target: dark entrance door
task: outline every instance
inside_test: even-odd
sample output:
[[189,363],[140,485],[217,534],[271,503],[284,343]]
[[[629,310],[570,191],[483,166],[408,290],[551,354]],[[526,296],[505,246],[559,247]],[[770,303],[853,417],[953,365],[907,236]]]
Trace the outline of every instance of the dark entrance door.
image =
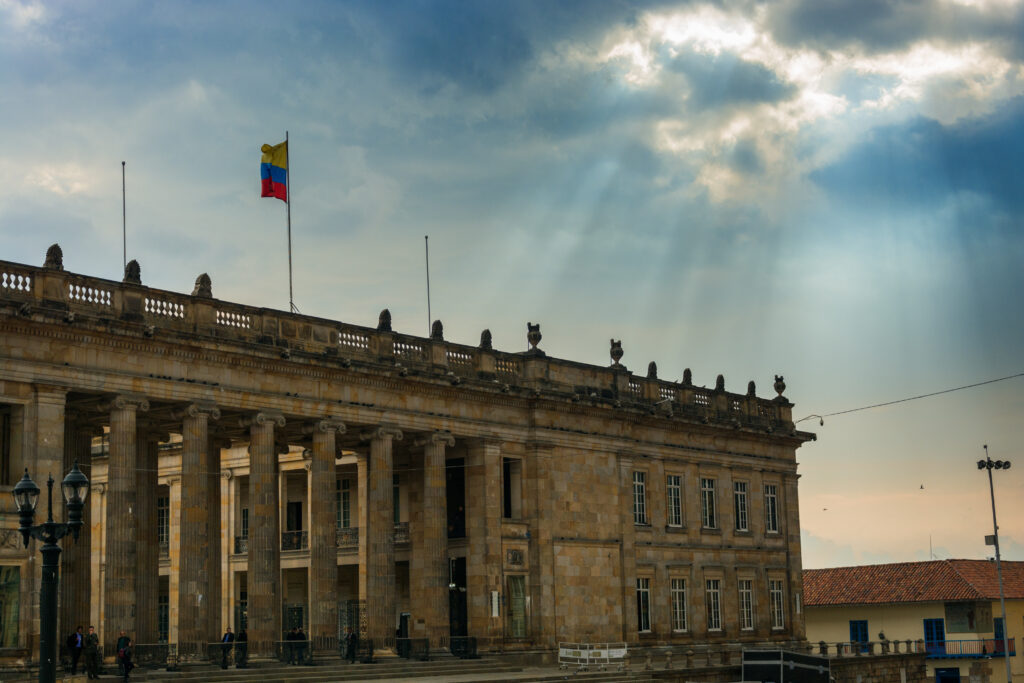
[[449,589],[450,635],[454,637],[463,637],[468,635],[468,619],[466,582],[466,558],[452,558],[450,562],[451,574]]
[[935,670],[935,683],[960,683],[960,672],[958,668],[950,668],[938,669]]

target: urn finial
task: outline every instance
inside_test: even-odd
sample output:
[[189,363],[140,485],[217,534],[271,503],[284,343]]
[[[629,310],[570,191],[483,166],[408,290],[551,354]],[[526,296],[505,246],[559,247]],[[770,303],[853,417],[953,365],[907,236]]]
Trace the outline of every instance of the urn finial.
[[62,259],[63,255],[61,247],[56,242],[47,249],[43,268],[57,270],[63,270],[63,266]]
[[212,298],[212,282],[210,276],[206,273],[202,273],[197,277],[192,295],[193,296],[205,298]]
[[540,351],[537,347],[542,338],[540,330],[540,324],[534,324],[530,322],[527,323],[528,331],[527,339],[531,346],[530,352],[536,353]]
[[125,267],[123,282],[133,284],[141,285],[141,269],[137,260],[134,259],[129,261]]
[[781,375],[775,375],[775,381],[773,386],[779,397],[782,397],[784,392],[786,389],[786,385],[784,381],[784,377]]
[[377,329],[378,331],[391,332],[392,330],[392,322],[390,310],[386,308],[380,312],[379,316]]
[[611,338],[610,343],[610,356],[613,361],[613,366],[617,367],[620,365],[620,361],[624,354],[621,344],[621,340],[617,341]]

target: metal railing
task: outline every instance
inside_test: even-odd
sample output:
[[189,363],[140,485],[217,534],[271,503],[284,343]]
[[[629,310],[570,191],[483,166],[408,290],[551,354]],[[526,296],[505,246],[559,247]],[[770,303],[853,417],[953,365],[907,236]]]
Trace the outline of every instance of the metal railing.
[[216,642],[206,644],[206,660],[212,664],[221,666],[221,668],[227,668],[235,664],[235,651],[234,642]]
[[449,648],[452,655],[462,659],[474,659],[479,658],[477,651],[477,637],[458,637],[454,636],[450,638]]
[[[1002,657],[1006,654],[1003,639],[976,639],[974,640],[957,640],[925,641],[926,658],[967,658]],[[1015,656],[1015,638],[1008,638],[1009,656]]]
[[282,663],[300,665],[312,665],[313,661],[313,651],[312,642],[308,640],[285,640],[275,642],[275,651],[277,659]]
[[235,554],[244,554],[248,553],[248,536],[235,536],[234,551]]
[[150,669],[165,668],[169,670],[174,670],[178,662],[177,644],[161,643],[155,644],[136,644],[132,645],[134,664],[140,668]]
[[395,545],[406,544],[410,542],[409,529],[409,525],[406,521],[405,523],[396,523],[394,526],[394,532],[393,541]]
[[294,550],[301,550],[308,549],[308,531],[304,530],[286,531],[282,532],[282,544],[281,548],[283,551]]
[[357,548],[359,543],[359,527],[337,527],[337,546],[342,549]]
[[421,661],[429,661],[429,640],[426,638],[395,638],[396,654],[400,657],[407,659],[413,659]]

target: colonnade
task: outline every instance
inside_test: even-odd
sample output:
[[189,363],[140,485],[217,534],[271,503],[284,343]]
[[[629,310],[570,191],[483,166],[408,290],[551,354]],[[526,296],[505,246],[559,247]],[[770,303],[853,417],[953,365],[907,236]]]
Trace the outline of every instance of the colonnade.
[[[163,413],[159,424],[145,419],[150,403],[145,397],[122,395],[97,407],[109,415],[109,454],[105,498],[102,634],[107,656],[112,654],[118,634],[123,630],[141,643],[158,641],[159,545],[157,535],[158,443],[175,430],[182,435],[178,531],[177,576],[177,603],[169,606],[177,615],[177,642],[179,657],[201,656],[205,643],[216,642],[223,632],[221,600],[221,519],[220,454],[226,434],[249,441],[247,626],[250,656],[270,655],[282,635],[281,534],[279,455],[288,451],[288,434],[310,444],[309,637],[319,649],[336,646],[338,633],[338,581],[335,500],[337,437],[347,429],[337,418],[305,419],[297,426],[279,412],[264,410],[222,419],[221,410],[210,402],[194,402]],[[392,425],[380,425],[357,432],[368,448],[357,454],[359,509],[359,597],[366,607],[366,635],[379,648],[393,646],[396,614],[393,502],[393,443],[403,439],[403,432]],[[439,431],[414,440],[412,448],[423,448],[422,509],[416,544],[422,571],[417,580],[419,614],[434,648],[445,644],[448,631],[448,555],[446,505],[445,452],[455,442],[449,432]],[[62,630],[73,629],[89,611],[88,552],[89,532],[75,545],[70,546],[64,560]],[[69,412],[65,424],[65,459],[86,462],[96,424],[77,421],[78,414]]]

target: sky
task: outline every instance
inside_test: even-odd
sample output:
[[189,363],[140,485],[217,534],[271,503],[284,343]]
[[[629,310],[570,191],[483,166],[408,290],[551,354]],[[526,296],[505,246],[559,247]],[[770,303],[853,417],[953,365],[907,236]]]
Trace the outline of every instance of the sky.
[[794,412],[819,437],[798,450],[804,567],[993,556],[983,538],[993,530],[987,480],[974,463],[985,455],[1015,463],[993,474],[1004,558],[1024,561],[1024,376],[860,412],[853,409],[1024,373],[1024,202],[1019,165],[1024,155],[1024,3],[1020,0],[739,0],[730,3],[537,0],[478,2],[165,2],[0,0],[0,259],[41,266],[47,246],[59,242],[69,271],[120,280],[123,270],[121,161],[126,161],[126,249],[148,286],[189,293],[198,274],[208,272],[218,299],[288,310],[286,205],[259,197],[259,147],[289,139],[295,305],[305,314],[370,326],[387,306],[400,333],[428,334],[424,236],[429,234],[431,311],[452,341],[475,345],[486,327],[501,351],[526,350],[526,321],[540,322],[548,355],[608,365],[608,339],[622,340],[624,364],[641,374],[654,359],[662,379],[679,379],[691,367],[695,384],[712,386],[719,372],[731,391],[743,392],[749,379],[769,398],[775,373],[784,375]]

